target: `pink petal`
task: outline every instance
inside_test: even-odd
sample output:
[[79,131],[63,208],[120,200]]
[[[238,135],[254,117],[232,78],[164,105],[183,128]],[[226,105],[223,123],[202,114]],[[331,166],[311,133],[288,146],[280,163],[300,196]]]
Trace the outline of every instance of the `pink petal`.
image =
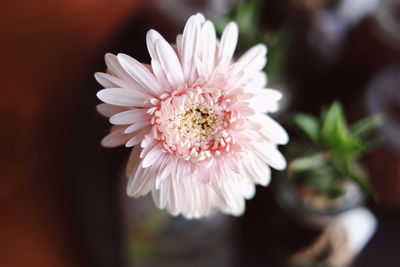
[[106,73],[98,72],[96,73],[95,74],[95,78],[99,84],[106,88],[119,87],[126,87],[127,83],[120,79],[112,75]]
[[250,118],[250,119],[261,124],[263,128],[259,131],[267,137],[274,142],[278,144],[285,144],[288,142],[289,138],[287,133],[283,127],[274,120],[267,115],[259,113],[258,113],[251,117]]
[[180,44],[181,52],[181,56],[182,68],[184,75],[184,80],[190,83],[194,82],[195,77],[194,76],[194,65],[193,63],[197,53],[197,48],[199,40],[200,28],[200,21],[198,16],[192,15],[188,20],[185,26],[182,37],[181,46]]
[[128,106],[145,107],[149,107],[150,105],[148,102],[149,99],[148,96],[140,92],[122,88],[109,88],[101,90],[97,93],[97,97],[102,101],[109,104],[120,106]]
[[238,28],[236,23],[232,22],[230,22],[226,27],[224,30],[222,34],[219,52],[219,57],[223,64],[228,64],[230,63],[237,45],[238,35]]
[[131,124],[139,122],[148,121],[150,121],[151,117],[147,114],[146,110],[142,109],[135,109],[131,110],[120,112],[114,115],[110,118],[110,123],[118,125],[124,125]]
[[170,45],[163,39],[158,39],[156,42],[156,50],[159,58],[160,64],[169,82],[173,88],[177,88],[184,85],[185,83],[181,66],[178,58],[176,54]]
[[239,71],[242,70],[248,72],[256,72],[261,71],[264,67],[266,63],[266,54],[267,50],[266,46],[262,44],[258,44],[249,49],[246,53],[241,56],[237,62],[237,67],[236,67]]
[[257,155],[270,166],[278,170],[282,170],[286,168],[286,160],[273,144],[267,143],[259,143],[253,145],[253,148]]
[[127,55],[119,53],[118,56],[118,60],[126,72],[134,79],[145,89],[152,95],[157,97],[165,92],[160,86],[157,80],[153,75],[144,65],[133,58]]
[[202,63],[203,72],[206,78],[210,75],[213,70],[215,66],[216,41],[216,35],[214,25],[209,21],[207,21],[203,26],[201,32],[201,44],[199,53]]
[[150,131],[151,127],[146,127],[136,132],[131,134],[131,136],[134,135],[131,139],[129,139],[125,145],[127,147],[131,147],[136,145],[139,144]]
[[141,149],[139,146],[135,146],[132,150],[129,157],[127,165],[126,172],[127,177],[130,177],[135,174],[134,173],[139,165],[139,164],[141,161],[140,155],[141,151]]
[[101,144],[105,147],[115,147],[120,146],[126,143],[132,136],[133,135],[130,135],[124,134],[124,129],[126,128],[119,128],[116,130],[112,130],[111,133],[110,133],[102,139]]
[[167,91],[172,91],[171,89],[172,87],[167,78],[158,60],[153,59],[151,62],[151,64],[154,74],[156,77],[161,86]]
[[141,121],[143,122],[138,122],[131,125],[125,129],[125,133],[128,134],[139,130],[147,126],[150,126],[150,121]]
[[118,113],[123,112],[127,110],[127,108],[119,106],[112,105],[110,104],[102,103],[98,105],[97,104],[96,108],[99,113],[104,116],[108,118]]
[[152,29],[147,32],[146,39],[147,48],[149,52],[151,59],[158,60],[159,60],[156,50],[155,44],[156,44],[157,39],[159,39],[163,38],[160,33],[159,33],[155,30]]

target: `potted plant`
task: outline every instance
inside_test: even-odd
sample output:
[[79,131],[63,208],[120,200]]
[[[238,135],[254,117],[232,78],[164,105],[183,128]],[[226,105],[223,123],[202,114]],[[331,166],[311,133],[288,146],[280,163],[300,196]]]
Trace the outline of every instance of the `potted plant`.
[[326,109],[321,112],[320,118],[311,115],[299,113],[294,115],[294,123],[301,132],[304,138],[292,142],[292,159],[289,163],[287,174],[287,179],[281,179],[279,198],[281,204],[310,225],[319,227],[324,226],[334,217],[344,211],[359,206],[363,202],[365,194],[374,196],[366,174],[360,161],[361,156],[379,142],[380,138],[375,135],[374,131],[380,120],[378,116],[365,118],[351,125],[347,123],[343,107],[339,102],[335,101]]

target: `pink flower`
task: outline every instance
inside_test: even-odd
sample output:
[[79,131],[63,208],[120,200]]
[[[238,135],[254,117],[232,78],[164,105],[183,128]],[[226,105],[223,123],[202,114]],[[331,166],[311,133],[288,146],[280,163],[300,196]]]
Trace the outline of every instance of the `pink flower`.
[[145,65],[124,54],[113,55],[108,53],[105,57],[108,72],[94,75],[98,82],[106,88],[97,93],[98,98],[107,104],[98,105],[99,112],[109,118],[112,124],[111,133],[103,139],[102,144],[107,147],[123,145],[130,147],[134,146],[127,167],[127,175],[129,179],[127,190],[129,196],[139,197],[151,192],[155,203],[161,209],[165,208],[173,215],[183,214],[186,218],[196,218],[208,215],[215,208],[234,215],[243,214],[246,199],[252,198],[255,192],[255,184],[267,185],[270,180],[270,166],[280,170],[286,168],[286,161],[277,149],[277,145],[287,143],[288,137],[284,129],[267,115],[263,113],[276,111],[281,94],[274,90],[264,88],[267,80],[265,74],[262,70],[266,63],[266,47],[260,44],[253,47],[235,62],[233,57],[238,37],[238,29],[235,23],[228,24],[219,41],[216,37],[214,25],[199,14],[190,17],[186,24],[183,34],[177,36],[176,45],[171,46],[157,31],[151,29],[147,34],[147,45],[151,58],[151,65]]

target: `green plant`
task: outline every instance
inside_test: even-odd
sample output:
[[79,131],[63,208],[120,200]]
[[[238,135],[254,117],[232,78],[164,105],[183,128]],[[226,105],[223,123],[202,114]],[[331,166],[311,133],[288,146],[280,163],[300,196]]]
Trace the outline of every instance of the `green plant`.
[[301,177],[300,182],[309,187],[316,193],[332,198],[343,195],[343,182],[350,180],[356,183],[362,190],[371,195],[374,196],[373,192],[366,178],[361,170],[359,162],[360,157],[367,151],[381,141],[381,138],[375,134],[374,129],[379,125],[381,120],[379,116],[369,117],[361,120],[351,125],[347,123],[343,107],[339,102],[335,101],[326,109],[322,111],[320,118],[311,115],[299,113],[294,116],[294,123],[307,137],[307,141],[299,145],[303,154],[290,162],[288,170],[290,177]]

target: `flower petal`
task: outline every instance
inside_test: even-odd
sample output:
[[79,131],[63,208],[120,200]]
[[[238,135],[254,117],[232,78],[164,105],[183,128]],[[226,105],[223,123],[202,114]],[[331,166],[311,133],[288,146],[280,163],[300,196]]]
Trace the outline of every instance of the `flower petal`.
[[97,97],[102,101],[109,104],[120,106],[127,106],[144,107],[148,107],[151,105],[148,101],[148,95],[144,94],[140,92],[122,88],[109,88],[101,90],[97,93]]
[[254,145],[253,143],[253,148],[257,155],[270,166],[278,170],[282,170],[286,168],[286,160],[273,144],[269,143],[255,143]]
[[96,74],[95,72],[95,77],[96,81],[104,87],[106,88],[119,87],[126,87],[127,83],[120,79],[114,76],[107,73],[97,72]]
[[137,122],[131,125],[125,129],[124,133],[128,134],[139,130],[147,126],[149,126],[151,125],[150,121],[140,121],[142,122]]
[[127,55],[120,53],[118,56],[118,60],[126,72],[134,79],[145,89],[152,95],[156,97],[164,93],[164,92],[157,80],[154,76],[144,65],[133,58]]
[[172,87],[167,78],[158,60],[152,59],[151,64],[154,74],[156,77],[161,86],[167,91],[172,91]]
[[132,109],[134,110],[130,110],[117,113],[110,118],[110,123],[118,125],[124,125],[131,124],[139,122],[148,121],[150,121],[151,117],[147,114],[146,110],[142,109]]
[[230,63],[237,45],[238,37],[238,28],[236,23],[232,22],[230,22],[223,31],[220,44],[219,53],[218,51],[219,58],[222,63],[222,65],[225,65]]
[[207,21],[203,26],[201,30],[201,38],[200,36],[201,41],[200,45],[199,54],[202,64],[202,71],[201,71],[205,76],[206,80],[213,70],[215,66],[216,41],[216,35],[214,25],[209,21]]
[[156,50],[156,46],[155,46],[157,39],[159,39],[163,38],[162,35],[155,30],[153,29],[152,29],[148,31],[146,35],[146,40],[147,48],[149,52],[151,59],[158,60],[159,60]]
[[105,147],[115,147],[120,146],[126,143],[132,136],[133,135],[130,135],[124,134],[125,127],[122,127],[120,126],[116,128],[113,127],[110,133],[102,139],[101,144]]
[[262,126],[260,132],[275,143],[280,144],[285,144],[288,142],[289,138],[287,133],[283,127],[274,120],[267,115],[259,113],[258,113],[251,117],[250,118],[250,119],[261,124]]
[[236,68],[239,70],[237,71],[255,72],[261,71],[264,67],[266,63],[266,54],[267,50],[266,46],[262,44],[258,44],[249,49],[246,53],[241,56],[237,62]]
[[125,145],[127,147],[131,147],[136,145],[142,142],[144,138],[150,131],[151,127],[146,127],[138,131],[131,134],[131,136],[134,135],[131,139],[129,139]]
[[104,116],[108,118],[109,118],[118,113],[123,112],[127,110],[127,108],[119,106],[103,103],[100,104],[96,106],[96,108],[99,113]]
[[181,56],[182,68],[184,75],[185,81],[190,83],[194,82],[195,77],[194,76],[194,66],[193,62],[195,61],[199,39],[200,31],[200,21],[198,15],[192,15],[188,20],[185,26],[182,37],[181,46],[180,44],[181,50]]
[[181,66],[178,58],[172,47],[163,39],[158,39],[156,42],[156,50],[159,58],[160,64],[168,80],[172,87],[176,89],[180,86],[184,86],[185,82]]

